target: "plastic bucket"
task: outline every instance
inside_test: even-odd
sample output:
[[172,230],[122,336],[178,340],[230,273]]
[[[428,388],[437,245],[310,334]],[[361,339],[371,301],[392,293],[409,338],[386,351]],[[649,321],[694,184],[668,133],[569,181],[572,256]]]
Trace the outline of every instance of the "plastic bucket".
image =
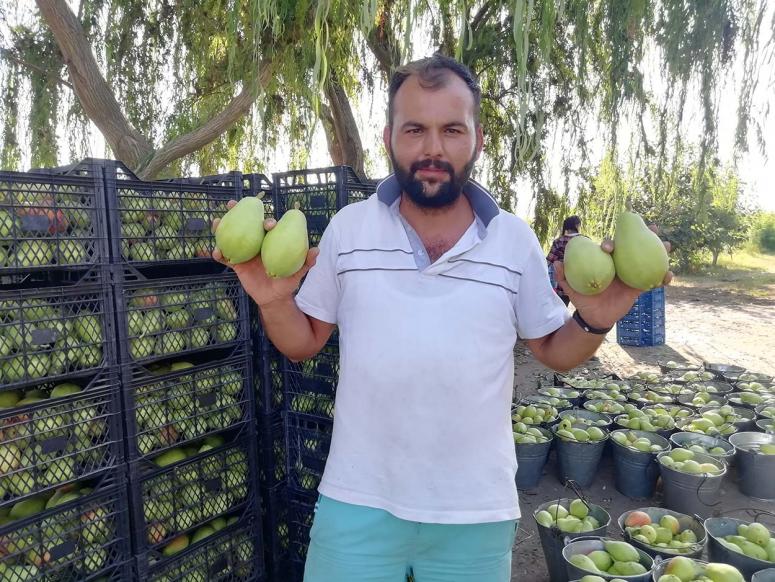
[[518,466],[515,481],[518,489],[531,489],[536,487],[542,475],[543,469],[546,463],[552,443],[553,436],[551,432],[545,429],[539,428],[537,429],[550,439],[545,442],[524,444],[515,444]]
[[737,568],[743,574],[746,579],[750,579],[755,572],[772,567],[772,562],[759,560],[729,549],[719,542],[719,538],[723,538],[728,535],[737,535],[737,529],[739,525],[751,523],[729,517],[707,518],[704,523],[708,538],[708,553],[710,561],[727,563]]
[[[598,536],[604,536],[610,523],[610,514],[599,505],[589,504],[589,514],[599,521],[600,527],[589,532],[579,533],[565,533],[554,527],[548,528],[536,522],[539,535],[551,582],[567,582],[568,578],[562,553],[566,541],[581,537]],[[536,514],[554,504],[559,503],[568,508],[572,499],[562,498],[545,503],[539,506],[533,514],[534,520]]]
[[[618,518],[617,522],[624,539],[634,546],[644,551],[653,557],[659,556],[664,559],[677,556],[696,558],[701,557],[705,547],[706,539],[706,533],[703,523],[694,517],[659,507],[647,507],[625,512]],[[690,529],[694,532],[697,539],[696,545],[688,551],[679,552],[675,549],[652,546],[634,539],[627,533],[625,522],[628,516],[635,511],[643,512],[650,516],[652,523],[658,523],[660,519],[666,515],[671,515],[679,521],[680,531]]]
[[740,491],[746,495],[755,498],[765,500],[775,500],[775,455],[767,455],[751,451],[750,447],[755,447],[765,444],[775,444],[775,435],[757,432],[742,432],[731,436],[729,440],[736,449],[738,484]]
[[[572,479],[582,488],[590,486],[594,480],[604,450],[609,437],[608,432],[602,429],[607,434],[599,441],[576,442],[557,437],[555,439],[557,458],[558,474],[561,484]],[[573,425],[573,428],[590,428],[585,425]]]
[[775,568],[766,568],[768,569],[757,571],[759,572],[754,573],[751,579],[751,582],[775,582]]
[[720,447],[727,451],[723,454],[711,454],[711,456],[724,460],[728,466],[732,466],[736,451],[735,447],[723,438],[689,432],[678,432],[670,436],[670,441],[675,447],[688,449],[693,444],[698,444],[706,448]]
[[[687,474],[659,464],[661,474],[664,498],[662,503],[671,510],[690,515],[708,516],[719,501],[719,493],[723,478],[727,471],[726,463],[709,455],[695,453],[694,459],[701,463],[712,463],[721,471],[718,475],[698,474]],[[658,459],[669,453],[660,453]]]
[[[615,488],[622,494],[632,498],[645,498],[653,496],[660,472],[656,460],[657,453],[639,451],[623,445],[612,439],[612,446],[614,465]],[[659,445],[665,450],[669,450],[670,444],[666,439],[654,433],[645,431],[631,431],[639,438],[646,438],[653,444]],[[624,431],[613,431],[617,433],[624,433]]]
[[[570,559],[573,555],[580,554],[587,554],[597,550],[604,550],[604,540],[609,540],[612,538],[590,537],[583,537],[570,542],[562,549],[562,556],[567,573],[568,579],[573,580],[580,579],[593,573],[578,568],[571,563]],[[611,580],[618,578],[631,582],[650,582],[654,563],[652,557],[642,550],[636,548],[639,555],[639,562],[646,568],[647,572],[642,574],[627,576],[602,573],[595,574],[606,580]]]

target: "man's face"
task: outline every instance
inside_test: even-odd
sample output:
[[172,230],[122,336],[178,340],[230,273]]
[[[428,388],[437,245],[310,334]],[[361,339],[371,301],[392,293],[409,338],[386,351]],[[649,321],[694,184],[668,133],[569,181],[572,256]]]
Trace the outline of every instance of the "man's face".
[[423,88],[415,75],[405,80],[396,94],[394,101],[392,126],[386,127],[383,134],[386,148],[390,155],[396,177],[403,190],[416,205],[428,208],[441,208],[452,204],[460,195],[469,178],[475,162],[482,150],[482,130],[475,122],[474,98],[466,84],[450,71],[445,85],[434,90]]

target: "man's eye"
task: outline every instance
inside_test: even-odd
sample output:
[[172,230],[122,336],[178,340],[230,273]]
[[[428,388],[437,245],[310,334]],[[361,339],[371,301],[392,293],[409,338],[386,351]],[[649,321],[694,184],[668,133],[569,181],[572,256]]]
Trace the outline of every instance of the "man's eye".
[[457,134],[461,133],[460,130],[459,130],[455,128],[447,128],[447,133]]
[[419,128],[413,128],[408,130],[408,133],[413,134],[417,134],[421,133],[422,130]]

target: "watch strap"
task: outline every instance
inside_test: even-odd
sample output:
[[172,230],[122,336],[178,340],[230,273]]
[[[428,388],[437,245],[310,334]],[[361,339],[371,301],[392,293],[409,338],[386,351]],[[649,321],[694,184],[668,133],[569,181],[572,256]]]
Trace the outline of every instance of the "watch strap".
[[597,328],[592,326],[585,321],[582,317],[577,309],[574,312],[572,317],[585,332],[594,334],[599,335],[605,335],[613,329],[613,326],[606,328]]

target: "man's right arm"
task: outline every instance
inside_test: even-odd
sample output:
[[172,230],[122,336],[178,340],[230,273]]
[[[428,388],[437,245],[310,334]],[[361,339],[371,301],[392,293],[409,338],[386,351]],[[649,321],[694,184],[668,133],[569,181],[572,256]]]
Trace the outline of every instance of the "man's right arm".
[[269,338],[277,349],[293,361],[298,361],[310,358],[319,352],[328,340],[336,326],[307,315],[299,309],[293,297],[281,298],[259,307],[262,323]]

